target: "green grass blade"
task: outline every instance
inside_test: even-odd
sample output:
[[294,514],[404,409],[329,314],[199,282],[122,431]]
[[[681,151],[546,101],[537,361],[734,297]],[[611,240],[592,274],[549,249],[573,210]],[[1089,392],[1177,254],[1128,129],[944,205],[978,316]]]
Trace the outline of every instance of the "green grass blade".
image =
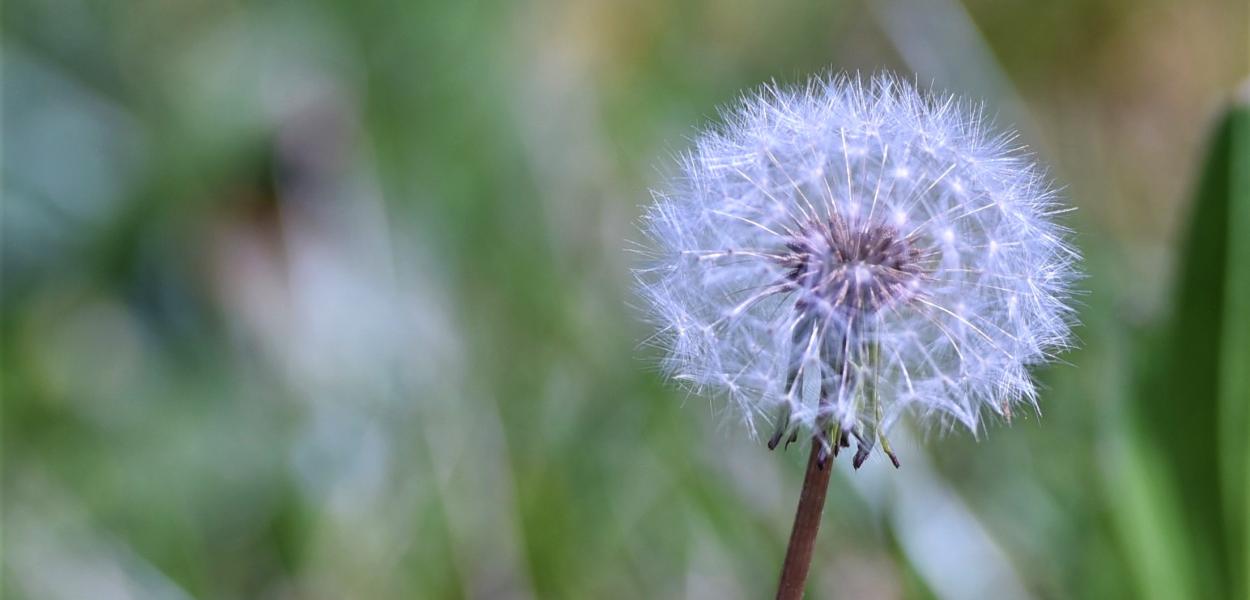
[[1250,114],[1245,107],[1236,107],[1220,120],[1205,158],[1178,267],[1172,315],[1156,345],[1148,346],[1136,410],[1141,442],[1156,450],[1160,471],[1172,482],[1187,535],[1173,541],[1204,597],[1229,597],[1234,590],[1244,590],[1243,545],[1247,539],[1245,490],[1248,446],[1245,439],[1250,413],[1246,371],[1250,366],[1250,253],[1250,204],[1246,197],[1247,146],[1245,133]]
[[[1220,389],[1222,472],[1229,540],[1237,597],[1246,597],[1250,590],[1246,578],[1250,568],[1250,496],[1246,489],[1250,479],[1250,445],[1246,438],[1250,425],[1250,99],[1243,95],[1241,103],[1234,108],[1227,120],[1229,151],[1227,179],[1227,252],[1224,318],[1220,370]],[[1218,202],[1218,198],[1205,199]]]

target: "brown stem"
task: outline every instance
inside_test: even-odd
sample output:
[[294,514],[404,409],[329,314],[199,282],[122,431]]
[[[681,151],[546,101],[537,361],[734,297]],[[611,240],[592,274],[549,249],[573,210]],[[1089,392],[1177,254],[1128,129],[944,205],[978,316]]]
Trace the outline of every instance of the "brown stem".
[[815,541],[821,518],[832,467],[832,461],[819,437],[815,435],[812,439],[812,448],[785,558],[776,595],[776,600],[798,600],[802,598],[810,565]]

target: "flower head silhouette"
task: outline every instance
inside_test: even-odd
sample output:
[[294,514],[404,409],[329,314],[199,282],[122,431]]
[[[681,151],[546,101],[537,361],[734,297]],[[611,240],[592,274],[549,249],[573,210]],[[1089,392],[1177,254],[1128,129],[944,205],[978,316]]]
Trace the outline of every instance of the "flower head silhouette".
[[722,112],[725,125],[698,135],[693,149],[681,159],[680,175],[658,192],[643,218],[647,263],[635,273],[658,330],[654,340],[665,349],[664,371],[694,390],[728,398],[754,433],[764,420],[774,426],[770,447],[805,430],[832,442],[832,450],[858,439],[857,467],[879,441],[897,466],[883,433],[907,411],[922,421],[979,429],[987,413],[1009,417],[1016,404],[1036,405],[1036,388],[1027,369],[1068,345],[1072,316],[1070,290],[1079,257],[1054,217],[1065,210],[1043,173],[1015,143],[1013,134],[992,134],[980,109],[955,97],[923,93],[907,81],[887,74],[866,79],[843,76],[819,77],[796,89],[766,86]]

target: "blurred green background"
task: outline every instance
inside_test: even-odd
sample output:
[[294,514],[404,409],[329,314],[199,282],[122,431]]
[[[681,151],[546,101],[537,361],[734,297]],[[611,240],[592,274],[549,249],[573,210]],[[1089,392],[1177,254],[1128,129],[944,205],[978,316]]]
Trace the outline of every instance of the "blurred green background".
[[3,389],[3,591],[5,598],[757,598],[771,596],[799,489],[804,452],[770,453],[716,404],[675,391],[661,380],[632,305],[626,240],[639,238],[632,224],[675,153],[741,89],[822,71],[891,69],[985,101],[1002,126],[1016,125],[1078,209],[1071,222],[1087,258],[1078,350],[1040,372],[1043,411],[973,436],[899,431],[900,471],[876,457],[857,473],[837,463],[809,592],[819,598],[1245,598],[1250,549],[1250,382],[1250,115],[1236,96],[1250,59],[1250,13],[1244,0],[1003,0],[390,2],[10,0],[3,5],[3,274],[0,312]]

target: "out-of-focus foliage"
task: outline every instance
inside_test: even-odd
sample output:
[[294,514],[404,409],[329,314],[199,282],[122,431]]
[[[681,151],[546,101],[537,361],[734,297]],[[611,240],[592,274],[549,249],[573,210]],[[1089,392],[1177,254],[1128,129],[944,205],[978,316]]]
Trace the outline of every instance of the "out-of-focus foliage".
[[[1157,461],[1159,468],[1157,487],[1143,491],[1146,520],[1171,524],[1173,531],[1146,542],[1158,551],[1138,565],[1143,580],[1159,580],[1147,589],[1173,591],[1186,597],[1245,597],[1250,506],[1246,494],[1250,464],[1245,433],[1250,421],[1250,268],[1250,171],[1250,107],[1241,104],[1229,112],[1215,130],[1198,186],[1177,281],[1172,315],[1143,357],[1141,382],[1133,408],[1136,451],[1143,461]],[[1129,522],[1126,527],[1144,529],[1149,525]]]
[[[1250,210],[1244,108],[1215,129],[1213,121],[1246,69],[1247,7],[1240,0],[1059,2],[920,0],[853,2],[688,1],[378,2],[115,2],[12,0],[2,8],[3,193],[0,369],[3,379],[3,591],[11,598],[765,597],[772,591],[801,475],[801,453],[770,454],[701,398],[685,398],[659,380],[630,300],[626,239],[665,159],[739,90],[774,77],[791,82],[821,68],[915,71],[919,80],[984,98],[1005,124],[1017,124],[1079,209],[1071,221],[1088,261],[1079,349],[1043,373],[1042,411],[978,436],[914,435],[897,443],[903,470],[874,459],[856,474],[838,462],[811,586],[814,597],[1208,597],[1244,595],[1250,562],[1246,451]],[[1201,140],[1214,129],[1216,142],[1203,169]]]

